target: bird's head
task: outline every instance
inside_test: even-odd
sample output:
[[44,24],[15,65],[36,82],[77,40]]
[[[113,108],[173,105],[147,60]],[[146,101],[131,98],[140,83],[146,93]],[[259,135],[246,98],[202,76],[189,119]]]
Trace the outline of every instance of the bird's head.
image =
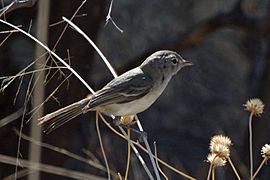
[[142,63],[140,67],[143,69],[148,69],[146,70],[152,72],[152,75],[154,72],[161,73],[164,75],[164,76],[169,78],[176,74],[178,71],[184,67],[193,65],[192,63],[184,59],[177,53],[173,51],[167,50],[161,50],[156,52],[151,55]]

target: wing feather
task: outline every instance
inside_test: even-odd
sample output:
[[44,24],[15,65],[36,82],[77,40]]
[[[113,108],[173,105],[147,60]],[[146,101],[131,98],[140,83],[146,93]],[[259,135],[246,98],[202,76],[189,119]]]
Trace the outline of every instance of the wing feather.
[[102,89],[95,94],[91,99],[89,104],[89,108],[92,108],[100,105],[104,105],[118,103],[116,104],[126,103],[142,97],[146,95],[152,88],[154,83],[153,82],[152,78],[142,73],[138,73],[140,74],[132,74],[127,77],[122,75],[117,78],[113,80]]

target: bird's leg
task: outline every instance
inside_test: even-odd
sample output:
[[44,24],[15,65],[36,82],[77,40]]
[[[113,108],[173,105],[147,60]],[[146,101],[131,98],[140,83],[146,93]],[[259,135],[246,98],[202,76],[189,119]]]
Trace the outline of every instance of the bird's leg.
[[146,132],[145,131],[141,131],[134,128],[129,127],[131,126],[127,126],[124,128],[129,129],[134,132],[134,133],[139,135],[139,136],[138,140],[139,138],[139,142],[144,142],[143,139],[144,138],[148,139],[147,138],[148,136]]
[[133,132],[139,135],[140,137],[139,136],[139,141],[142,142],[143,138],[147,138],[147,133],[145,131],[141,131],[131,127],[131,125],[135,124],[137,122],[135,121],[134,121],[129,124],[123,124],[121,120],[122,117],[118,116],[116,116],[113,120],[113,122],[115,126],[119,126],[125,129],[129,129]]
[[116,126],[121,126],[122,122],[121,124],[121,116],[115,116],[113,119],[113,124]]

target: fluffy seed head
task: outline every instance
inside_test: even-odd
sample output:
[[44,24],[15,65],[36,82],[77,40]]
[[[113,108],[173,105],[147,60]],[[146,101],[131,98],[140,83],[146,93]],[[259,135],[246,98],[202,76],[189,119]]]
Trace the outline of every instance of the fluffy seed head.
[[229,157],[230,155],[230,151],[229,147],[221,144],[212,144],[214,145],[210,146],[210,149],[211,153],[216,154],[218,157],[222,158],[226,158],[225,159]]
[[213,153],[212,153],[208,155],[207,158],[207,162],[211,163],[214,167],[220,167],[225,166],[227,161],[226,160],[226,159],[220,157]]
[[230,138],[226,136],[222,135],[216,135],[211,138],[211,139],[209,147],[211,153],[216,155],[221,158],[225,159],[229,157],[230,155],[230,150],[229,148],[232,144]]
[[245,110],[246,110],[254,114],[254,115],[259,116],[263,113],[264,107],[264,105],[262,101],[258,98],[253,98],[249,100],[244,104]]
[[229,146],[228,147],[232,145],[232,143],[229,137],[222,135],[216,135],[212,137],[210,142],[210,146],[214,145],[215,144],[220,144],[225,146]]
[[270,145],[269,144],[265,144],[262,148],[261,153],[263,158],[264,157],[270,157]]

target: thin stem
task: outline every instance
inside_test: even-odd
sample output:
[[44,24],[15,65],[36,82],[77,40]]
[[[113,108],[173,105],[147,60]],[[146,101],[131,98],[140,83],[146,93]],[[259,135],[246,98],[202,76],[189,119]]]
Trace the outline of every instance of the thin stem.
[[26,112],[26,108],[25,107],[22,118],[21,119],[20,126],[20,130],[17,146],[16,160],[15,171],[15,175],[14,179],[18,179],[17,178],[18,165],[21,165],[21,162],[19,160],[20,153],[21,143],[21,136],[23,128],[23,124],[25,117]]
[[149,145],[146,137],[143,137],[143,140],[147,149],[149,153],[149,155],[152,165],[154,169],[154,171],[156,175],[157,180],[160,180],[161,179],[159,173],[157,166],[154,160],[154,156],[152,152],[151,153],[151,149]]
[[146,164],[142,157],[139,153],[139,152],[134,145],[130,139],[127,134],[121,126],[119,126],[119,128],[124,136],[125,136],[130,143],[131,146],[135,154],[138,158],[146,172],[149,178],[149,179],[154,180],[154,178]]
[[[112,130],[115,134],[124,139],[128,141],[130,140],[132,143],[131,142],[131,147],[133,148],[132,146],[135,145],[145,152],[145,153],[149,154],[148,150],[145,148],[140,144],[134,141],[129,139],[125,136],[112,127],[100,113],[99,114],[101,118],[101,119],[108,128]],[[196,179],[188,175],[183,172],[180,171],[174,167],[170,165],[164,161],[158,158],[157,159],[158,161],[165,166],[176,173],[188,179],[192,180],[196,180]],[[155,156],[154,158],[156,158]],[[140,158],[139,159],[140,161]]]
[[119,180],[122,180],[122,177],[120,173],[117,173],[117,174],[119,178]]
[[[7,6],[0,10],[3,12],[0,13],[0,17],[3,17],[1,16],[5,15],[6,11],[7,13],[8,11],[16,2],[14,1],[12,2]],[[5,19],[5,18],[4,17],[4,19]]]
[[87,84],[89,83],[86,83],[86,81],[82,79],[80,75],[72,68],[62,59],[55,53],[52,51],[45,45],[36,38],[30,34],[21,29],[14,25],[1,19],[0,18],[0,22],[9,26],[19,31],[30,38],[31,39],[33,40],[41,46],[47,51],[51,54],[65,66],[71,71],[88,90],[94,94],[94,92],[92,88]]
[[111,179],[110,174],[110,170],[106,156],[102,142],[102,140],[99,126],[98,113],[97,111],[96,113],[96,126],[98,137],[99,140],[102,153],[105,163],[107,171],[108,179],[109,180]]
[[6,41],[13,33],[14,32],[10,32],[4,39],[0,44],[1,47],[4,43],[5,41],[6,43]]
[[212,180],[215,180],[215,167],[213,167],[212,172]]
[[251,179],[251,180],[255,179],[256,176],[259,172],[264,164],[269,158],[270,157],[265,157],[262,161],[257,169],[254,174],[252,178]]
[[[128,149],[126,150],[128,150],[127,154],[128,152],[127,157],[127,162],[125,176],[125,180],[129,179],[128,178],[128,175],[130,163],[130,158],[131,150],[130,146],[131,148],[130,143],[132,142],[128,141]],[[130,129],[127,130],[128,138],[130,138]]]
[[109,62],[103,54],[91,39],[76,25],[68,19],[64,17],[61,18],[65,21],[71,26],[86,39],[92,46],[97,52],[105,63],[107,67],[108,67],[110,71],[113,75],[115,77],[117,77],[117,73],[116,72]]
[[210,177],[213,166],[213,163],[211,162],[208,172],[207,180],[210,180]]
[[253,152],[252,137],[252,120],[253,114],[251,111],[249,118],[249,141],[250,157],[250,179],[252,179],[253,173]]
[[[160,180],[161,179],[160,176],[157,166],[157,165],[154,160],[154,156],[149,145],[148,140],[147,142],[147,137],[145,136],[143,136],[143,140],[146,147],[149,153],[149,157],[153,167],[157,180]],[[137,115],[135,115],[135,119],[138,127],[141,132],[144,132],[143,128],[141,124]]]
[[[21,134],[21,138],[42,147],[53,151],[61,154],[79,161],[98,169],[102,171],[106,172],[106,168],[100,164],[99,163],[99,162],[89,159],[87,159],[69,151],[65,149],[61,148],[45,143],[36,140],[22,133]],[[20,133],[19,131],[15,129],[15,134],[19,135]],[[113,171],[113,176],[115,177],[118,175],[114,172]]]
[[166,180],[168,180],[168,178],[165,173],[164,173],[160,167],[157,158],[158,160],[157,155],[157,151],[156,142],[154,142],[154,150],[156,163],[159,171],[163,176]]
[[238,180],[242,180],[241,179],[232,161],[230,158],[231,157],[226,158],[228,159],[228,161],[234,172],[237,177]]
[[7,116],[2,119],[0,119],[0,128],[12,122],[17,119],[23,115],[24,108],[22,106],[20,109],[13,113]]
[[108,13],[106,17],[106,21],[105,26],[107,25],[110,20],[111,20],[111,21],[115,27],[116,27],[119,32],[123,33],[123,31],[114,21],[111,16],[112,7],[113,3],[113,0],[111,0],[111,1]]
[[[61,176],[67,177],[70,179],[77,179],[104,180],[104,178],[89,174],[73,170],[47,164],[41,163],[32,162],[24,159],[19,159],[20,164],[22,167],[30,169],[31,172],[32,170],[44,172]],[[16,165],[17,161],[17,159],[13,157],[1,154],[0,155],[0,162],[6,164],[12,165]],[[16,180],[15,177],[13,178]]]

